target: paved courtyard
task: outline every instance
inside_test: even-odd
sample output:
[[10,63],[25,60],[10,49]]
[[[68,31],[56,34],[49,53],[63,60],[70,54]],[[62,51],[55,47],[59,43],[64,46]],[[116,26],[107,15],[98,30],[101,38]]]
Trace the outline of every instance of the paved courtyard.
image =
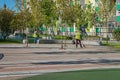
[[120,68],[120,52],[118,52],[111,48],[103,46],[93,45],[87,45],[87,47],[85,48],[75,48],[75,45],[69,44],[67,44],[65,49],[61,49],[61,44],[29,44],[27,48],[25,44],[1,44],[0,47],[0,53],[4,53],[4,57],[1,61],[0,59],[0,80],[15,80],[19,78],[28,76],[42,74],[52,72],[70,71],[77,70],[89,69],[106,68]]

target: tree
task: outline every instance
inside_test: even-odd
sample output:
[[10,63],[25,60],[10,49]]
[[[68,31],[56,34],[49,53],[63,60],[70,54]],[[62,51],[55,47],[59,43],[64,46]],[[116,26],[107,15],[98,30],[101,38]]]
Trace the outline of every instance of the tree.
[[[97,23],[101,23],[99,22],[100,20],[98,16],[98,13],[96,11],[96,7],[92,5],[94,4],[92,3],[89,2],[89,3],[84,6],[83,9],[83,14],[85,15],[83,15],[85,19],[84,18],[84,23],[83,24],[86,30],[89,31],[90,31],[90,27],[91,29],[94,25],[95,27]],[[97,9],[98,11],[98,6]]]
[[17,30],[22,30],[23,29],[23,25],[22,22],[23,24],[22,13],[16,13],[14,16],[13,20],[11,22],[11,27],[13,30],[13,32]]
[[[81,19],[78,18],[82,17],[82,12],[80,4],[76,3],[78,2],[74,2],[71,0],[57,0],[56,4],[57,2],[57,9],[59,13],[59,18],[60,16],[61,22],[62,32],[66,33],[65,28],[66,27],[68,26],[73,27],[73,24],[76,23],[78,24],[79,22],[77,21],[81,21],[82,23]],[[62,43],[61,48],[63,48],[63,33],[62,36]],[[64,38],[65,42],[64,41],[65,44],[64,45],[66,46],[66,34]]]
[[[73,5],[72,2],[73,1],[67,0],[57,0],[58,8],[59,14],[61,18],[63,23],[66,23],[70,25],[68,26],[72,26],[74,22],[76,22],[77,13],[77,9],[79,5],[75,4],[77,5]],[[79,12],[79,11],[78,10],[78,12]]]
[[[24,31],[26,28],[29,28],[34,26],[35,25],[32,14],[30,10],[32,8],[26,7],[30,4],[25,0],[15,0],[16,2],[16,7],[17,7],[19,11],[18,15],[19,13],[21,17],[18,16],[18,24],[21,25],[22,23],[22,28],[23,34],[24,32],[26,35],[26,38],[25,36],[26,42],[26,47],[28,47],[28,35],[27,37],[28,33],[26,31],[26,33]],[[30,0],[32,1],[34,0]],[[31,5],[31,7],[32,7],[32,6]]]
[[30,2],[29,2],[31,14],[33,15],[34,23],[35,25],[36,23],[36,26],[42,25],[43,24],[47,26],[49,26],[55,24],[55,21],[57,17],[56,13],[57,15],[56,9],[56,5],[55,1],[51,0],[40,0],[42,1],[38,0],[30,0]]
[[[11,29],[12,27],[14,33],[15,30],[20,30],[22,32],[25,28],[25,26],[24,27],[23,24],[24,22],[24,25],[26,25],[26,27],[32,27],[33,26],[32,17],[30,13],[26,11],[23,13],[24,12],[19,12],[15,14],[13,20],[11,22]],[[23,14],[24,14],[24,15],[23,16]]]
[[[28,2],[25,1],[27,0],[15,0],[16,2],[16,6],[18,10],[18,11],[15,16],[15,19],[18,19],[16,20],[14,20],[19,22],[18,23],[17,25],[20,25],[20,28],[25,29],[27,27],[32,27],[34,22],[33,21],[33,16],[32,15],[29,7],[27,7],[28,3]],[[14,22],[14,21],[13,21],[13,22]]]
[[92,21],[93,17],[94,11],[92,7],[92,4],[90,3],[84,6],[81,6],[80,3],[79,3],[76,1],[73,2],[72,0],[57,0],[57,1],[59,5],[58,9],[59,7],[59,11],[60,9],[62,13],[61,15],[63,23],[64,22],[68,22],[66,23],[70,25],[68,26],[72,26],[74,22],[75,23],[78,24],[75,26],[80,27],[80,25],[85,25],[89,22],[87,21]]
[[14,12],[10,10],[6,9],[2,9],[1,11],[0,9],[0,28],[3,39],[5,40],[7,37],[11,32],[11,25],[10,24],[14,16]]
[[40,1],[37,0],[30,0],[28,4],[30,7],[30,12],[32,16],[33,26],[36,27],[37,27],[41,24],[43,23],[41,21],[42,17],[41,12],[41,8],[38,2]]

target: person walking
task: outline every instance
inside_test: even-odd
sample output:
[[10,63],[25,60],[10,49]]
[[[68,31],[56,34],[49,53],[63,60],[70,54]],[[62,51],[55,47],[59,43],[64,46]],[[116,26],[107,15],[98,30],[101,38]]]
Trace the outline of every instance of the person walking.
[[34,31],[33,38],[34,36],[34,43],[38,43],[37,42],[39,36],[37,31]]
[[76,31],[75,39],[76,49],[78,47],[78,43],[82,49],[83,47],[81,41],[81,35],[80,31]]

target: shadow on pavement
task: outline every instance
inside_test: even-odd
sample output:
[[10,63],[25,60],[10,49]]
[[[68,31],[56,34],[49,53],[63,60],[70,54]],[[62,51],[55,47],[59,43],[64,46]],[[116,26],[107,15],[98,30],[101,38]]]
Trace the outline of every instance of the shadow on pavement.
[[105,54],[109,53],[107,54],[112,53],[116,53],[118,52],[110,51],[76,51],[78,52],[74,51],[63,51],[55,52],[51,51],[53,52],[33,52],[33,54]]
[[70,61],[54,61],[42,62],[32,63],[30,64],[38,65],[42,65],[40,64],[45,65],[43,64],[48,65],[52,65],[65,64],[106,64],[113,65],[114,64],[115,65],[120,64],[120,60],[116,60],[104,59],[84,59],[84,60]]
[[5,54],[0,53],[0,60],[3,59],[4,55]]

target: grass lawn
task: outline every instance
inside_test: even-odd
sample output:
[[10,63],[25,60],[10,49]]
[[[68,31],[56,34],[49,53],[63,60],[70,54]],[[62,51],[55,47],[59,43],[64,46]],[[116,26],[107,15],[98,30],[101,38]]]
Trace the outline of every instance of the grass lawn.
[[120,51],[120,43],[109,42],[108,44],[105,42],[103,42],[104,47],[105,46],[109,46],[114,48],[119,51]]
[[120,43],[115,43],[117,44],[113,43],[108,44],[113,47],[118,48],[120,49]]
[[84,70],[76,71],[66,72],[52,73],[41,75],[30,77],[25,78],[21,79],[18,80],[120,80],[120,69],[97,69],[95,70]]

